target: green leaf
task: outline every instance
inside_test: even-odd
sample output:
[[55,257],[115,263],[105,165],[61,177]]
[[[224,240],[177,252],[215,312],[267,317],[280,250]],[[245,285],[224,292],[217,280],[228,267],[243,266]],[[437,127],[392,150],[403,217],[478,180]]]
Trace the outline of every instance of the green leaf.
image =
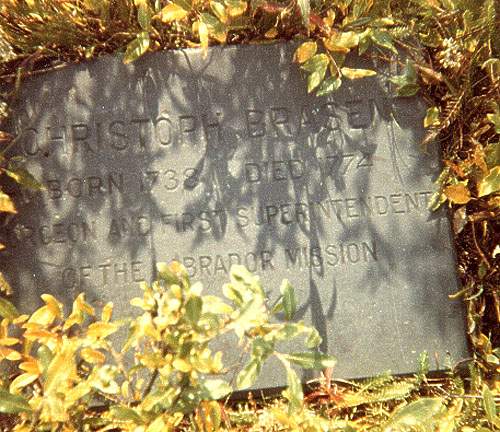
[[185,306],[186,311],[186,315],[189,321],[193,324],[197,324],[200,318],[202,310],[203,302],[201,297],[197,296],[190,298],[187,302]]
[[309,93],[313,90],[320,84],[324,77],[329,63],[329,58],[324,54],[316,54],[303,64],[301,68],[311,73],[308,77],[308,91]]
[[146,53],[149,48],[150,43],[149,32],[142,32],[137,35],[137,37],[128,44],[126,50],[123,61],[126,64],[130,63],[134,61]]
[[280,290],[283,297],[283,305],[286,319],[291,320],[296,311],[297,306],[294,289],[288,280],[284,279],[281,285]]
[[232,392],[231,386],[225,381],[221,379],[212,379],[204,381],[201,385],[202,391],[201,396],[203,400],[217,400],[221,399],[225,397]]
[[42,368],[42,372],[45,377],[49,366],[53,359],[54,355],[50,349],[46,345],[42,345],[38,348],[37,353],[37,357],[41,364]]
[[9,170],[5,170],[5,173],[10,177],[14,179],[20,185],[33,190],[39,190],[43,189],[42,184],[37,181],[26,169],[19,167],[14,168],[9,165]]
[[489,174],[481,180],[478,186],[478,196],[481,197],[500,191],[500,166],[496,166],[490,170]]
[[289,402],[289,413],[291,414],[294,412],[300,411],[302,409],[303,399],[303,395],[302,386],[300,381],[296,373],[290,366],[290,365],[284,362],[286,368],[287,374],[287,389],[283,391],[283,395]]
[[434,106],[433,106],[429,108],[428,107],[424,121],[424,128],[427,128],[431,126],[435,126],[439,125],[440,121],[439,120],[440,112],[438,107]]
[[151,31],[151,21],[153,14],[153,10],[152,10],[148,0],[134,0],[138,10],[138,21],[141,28],[145,31]]
[[495,143],[491,143],[486,146],[484,150],[485,154],[485,159],[488,167],[491,168],[496,167],[494,166],[500,165],[500,141]]
[[316,328],[312,327],[310,331],[309,335],[306,341],[306,347],[310,349],[315,348],[321,344],[322,340],[322,338]]
[[19,395],[14,395],[10,393],[4,389],[0,389],[0,413],[7,414],[17,414],[23,412],[28,412],[33,411],[25,398]]
[[500,112],[498,109],[495,113],[491,113],[487,114],[487,117],[490,122],[494,124],[495,129],[495,133],[500,134]]
[[398,53],[397,49],[394,47],[392,38],[390,34],[388,32],[380,30],[375,29],[370,33],[370,37],[374,43],[380,46],[389,50],[395,54],[397,55]]
[[144,424],[143,420],[136,410],[125,406],[119,405],[115,405],[110,408],[110,415],[113,420],[124,421],[131,421],[136,424]]
[[310,6],[310,0],[298,0],[298,4],[301,14],[302,18],[302,22],[304,26],[304,27],[308,28],[309,26]]
[[402,74],[388,79],[397,86],[397,92],[398,96],[406,97],[415,95],[419,91],[419,86],[417,82],[417,77],[415,68],[412,62],[408,58]]
[[397,92],[398,96],[405,97],[409,97],[413,96],[419,92],[420,88],[418,84],[408,84],[399,88]]
[[148,394],[141,404],[141,409],[146,411],[150,411],[158,405],[160,406],[162,410],[168,410],[172,405],[176,398],[180,392],[179,388],[171,387],[167,389],[159,389],[152,393]]
[[331,76],[322,82],[318,89],[316,93],[317,96],[325,96],[335,91],[341,86],[342,82],[340,78]]
[[371,37],[372,29],[368,28],[359,36],[358,50],[358,54],[361,56],[362,55],[368,50],[371,45],[372,40]]
[[326,72],[327,67],[329,63],[329,59],[327,55],[323,53],[320,54],[317,54],[308,59],[308,60],[300,67],[308,72],[320,72],[324,70]]
[[342,75],[351,80],[357,79],[374,76],[376,75],[376,72],[372,70],[368,69],[355,68],[355,69],[352,68],[342,67],[341,70]]
[[236,384],[238,389],[244,389],[249,387],[254,384],[260,372],[261,368],[261,363],[253,358],[239,373],[236,380]]
[[439,417],[442,413],[444,406],[441,399],[431,398],[422,398],[396,410],[384,427],[383,431],[390,432],[411,430],[415,430],[418,428],[426,430],[433,430]]
[[263,363],[274,351],[274,343],[266,340],[262,337],[258,337],[253,340],[252,345],[252,358],[258,362]]
[[4,298],[0,297],[0,317],[7,318],[7,319],[12,320],[18,317],[19,313],[15,306],[10,302]]
[[483,402],[483,407],[485,411],[488,421],[492,424],[494,423],[497,416],[495,401],[492,393],[488,387],[485,384],[482,392]]
[[302,352],[298,353],[283,354],[284,357],[291,362],[305,369],[314,369],[319,370],[334,367],[337,361],[333,356],[331,356],[317,352]]

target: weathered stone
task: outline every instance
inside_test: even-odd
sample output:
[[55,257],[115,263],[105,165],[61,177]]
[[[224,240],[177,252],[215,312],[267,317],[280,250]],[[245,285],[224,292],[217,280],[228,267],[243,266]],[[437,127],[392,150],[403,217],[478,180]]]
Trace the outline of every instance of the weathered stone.
[[[318,328],[324,337],[322,348],[340,359],[334,375],[351,378],[371,375],[389,369],[396,373],[414,372],[417,356],[423,349],[437,355],[442,368],[448,351],[455,360],[468,354],[461,303],[447,296],[458,289],[449,224],[445,214],[426,209],[440,168],[438,155],[431,145],[428,155],[419,150],[425,106],[421,98],[395,98],[387,88],[388,67],[353,58],[350,65],[377,69],[377,77],[345,82],[337,93],[325,98],[307,95],[304,77],[292,62],[293,45],[211,48],[206,55],[197,50],[156,53],[125,67],[117,57],[107,57],[29,80],[21,89],[11,127],[19,135],[14,151],[26,159],[28,169],[46,186],[42,192],[17,196],[19,212],[4,232],[8,246],[1,260],[2,270],[18,291],[18,303],[26,312],[33,309],[41,292],[50,292],[67,301],[83,290],[90,300],[102,304],[111,300],[121,315],[130,313],[128,300],[138,294],[138,281],[152,279],[155,261],[181,260],[195,280],[200,278],[211,292],[219,292],[232,263],[241,263],[260,275],[274,300],[281,280],[288,277],[296,289],[300,303],[297,315]],[[284,383],[283,375],[272,367],[266,368],[259,386],[270,387]],[[235,352],[227,350],[228,363]]]

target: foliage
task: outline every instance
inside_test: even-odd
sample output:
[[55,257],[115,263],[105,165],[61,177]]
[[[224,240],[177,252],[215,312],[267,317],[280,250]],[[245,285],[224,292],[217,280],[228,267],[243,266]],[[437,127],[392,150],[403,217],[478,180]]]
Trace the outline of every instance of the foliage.
[[[81,294],[75,299],[70,315],[64,315],[63,305],[50,295],[42,295],[45,305],[30,315],[19,315],[14,306],[5,302],[0,330],[0,361],[10,363],[14,378],[8,378],[4,389],[0,388],[0,413],[17,415],[15,431],[61,430],[64,424],[64,431],[121,429],[125,431],[144,432],[175,430],[185,415],[196,412],[197,420],[203,423],[221,417],[220,404],[211,402],[227,397],[233,389],[227,379],[234,371],[223,366],[223,351],[213,352],[209,344],[229,333],[236,334],[240,346],[250,352],[250,359],[236,379],[238,389],[246,389],[254,383],[265,361],[272,355],[277,356],[285,366],[288,378],[288,388],[284,393],[290,404],[290,414],[301,411],[303,398],[300,380],[291,365],[312,369],[323,369],[335,365],[335,358],[313,351],[286,354],[277,351],[279,342],[304,335],[309,348],[316,348],[321,341],[316,331],[300,322],[275,323],[272,318],[276,311],[285,309],[290,319],[295,301],[292,287],[284,281],[283,295],[271,310],[268,306],[259,279],[241,266],[232,266],[231,281],[222,288],[227,301],[215,296],[201,294],[201,283],[190,284],[186,270],[174,261],[170,265],[158,264],[158,279],[150,285],[142,284],[143,296],[130,302],[141,310],[135,318],[112,321],[112,304],[105,305],[99,317]],[[116,339],[109,339],[123,327],[128,327],[128,335],[120,349],[116,349]]]
[[[318,366],[324,360],[320,357],[278,356],[287,371],[291,386],[285,394],[288,402],[279,400],[260,407],[254,402],[228,412],[209,397],[192,411],[192,422],[180,424],[198,430],[368,430],[425,430],[483,432],[498,429],[498,406],[500,362],[500,243],[498,238],[500,215],[500,64],[497,3],[493,0],[413,0],[405,3],[383,0],[274,0],[4,0],[0,5],[0,75],[16,89],[25,77],[62,66],[62,62],[76,62],[119,51],[128,63],[151,51],[182,47],[200,47],[204,51],[210,44],[261,42],[295,38],[299,43],[294,60],[307,79],[307,90],[321,96],[334,92],[346,81],[372,75],[373,71],[345,67],[345,59],[351,52],[397,63],[399,72],[389,80],[397,98],[421,93],[430,104],[423,125],[429,130],[422,147],[440,145],[444,169],[437,180],[432,209],[447,206],[451,213],[462,289],[452,297],[464,299],[467,309],[467,324],[476,359],[463,380],[463,373],[431,379],[423,372],[414,378],[400,380],[386,375],[364,383],[325,382],[305,396],[306,404],[299,403],[302,394],[290,363]],[[75,354],[86,370],[75,375],[67,371],[72,387],[87,382],[105,351],[110,359],[121,358],[109,351],[106,337],[96,337],[97,348],[69,345],[74,329],[80,328],[79,339],[88,337],[89,328],[113,331],[105,316],[86,327],[76,323],[65,330],[62,315],[38,335],[45,338],[41,346],[66,346],[66,355]],[[86,411],[76,402],[70,412],[86,420],[89,428],[129,428],[153,420],[153,413],[140,407],[143,402],[130,388],[127,402],[121,392],[118,396],[93,387],[80,400],[121,400],[110,412]],[[8,400],[4,389],[1,394],[3,411],[6,403],[24,419],[28,428],[41,422],[36,406],[27,411],[25,396],[30,392],[43,399],[46,374],[29,383],[30,375],[18,379],[19,392]],[[0,168],[3,186],[11,181],[38,188],[38,184],[22,168],[22,161],[9,161],[5,155],[14,138],[3,131],[0,135]],[[261,368],[276,334],[252,335],[249,360],[238,380],[242,386],[250,382]],[[13,337],[1,337],[0,354],[19,367],[25,363],[20,357],[38,349],[38,344],[22,339],[27,352],[12,348]],[[6,300],[0,299],[0,313],[8,318],[3,321],[20,328],[26,338],[28,317],[14,318],[16,312]],[[144,362],[156,361],[152,347],[143,344],[148,334],[129,344],[146,347],[143,360],[136,360],[142,369],[152,372]],[[118,365],[91,378],[110,384],[124,373]],[[15,205],[4,187],[0,192],[0,211],[15,215]],[[288,319],[293,313],[294,305],[287,285],[282,286],[282,308]],[[192,300],[183,316],[188,329],[198,315],[199,300]],[[180,421],[173,410],[165,410],[165,419],[159,414],[149,428],[161,431],[163,421]],[[52,359],[43,348],[33,356],[43,372]],[[47,305],[35,320],[41,320],[58,310],[58,303],[47,297]],[[13,94],[2,91],[0,113],[5,118]],[[192,377],[188,362],[176,361],[179,375]],[[172,407],[183,398],[169,395],[151,411],[173,398]],[[0,274],[0,292],[12,291]],[[152,368],[162,386],[161,368]],[[21,376],[37,371],[28,364]],[[194,399],[208,395],[197,388]],[[133,371],[134,381],[140,383],[140,372]],[[405,52],[405,62],[399,59],[398,52]]]

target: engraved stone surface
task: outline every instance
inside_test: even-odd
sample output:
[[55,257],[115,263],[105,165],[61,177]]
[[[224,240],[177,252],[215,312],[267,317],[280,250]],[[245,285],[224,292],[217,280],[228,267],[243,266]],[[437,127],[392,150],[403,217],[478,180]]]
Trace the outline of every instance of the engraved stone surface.
[[[40,193],[20,192],[16,198],[20,212],[3,230],[3,240],[8,246],[1,256],[1,269],[18,291],[17,304],[25,311],[33,309],[41,293],[49,292],[68,300],[84,290],[90,302],[114,302],[119,315],[130,313],[129,299],[139,294],[138,282],[153,278],[154,261],[181,260],[194,280],[202,279],[209,292],[220,293],[232,263],[241,263],[261,276],[272,300],[277,298],[282,278],[291,280],[299,300],[298,317],[318,327],[324,339],[321,349],[338,357],[337,377],[362,377],[389,370],[395,373],[415,372],[417,355],[425,349],[443,365],[448,351],[455,360],[468,354],[461,303],[447,296],[458,289],[449,223],[445,213],[432,213],[426,208],[440,167],[435,147],[427,155],[419,150],[425,106],[420,98],[394,98],[386,85],[391,67],[351,58],[350,66],[376,68],[378,76],[344,83],[339,92],[327,97],[307,96],[305,79],[292,61],[294,45],[277,45],[212,48],[206,54],[193,50],[152,54],[126,67],[118,57],[108,57],[31,79],[22,87],[10,126],[18,137],[13,151],[24,158],[30,171],[46,186]],[[257,385],[268,388],[285,383],[283,375],[270,365]],[[226,349],[226,362],[237,359],[234,350]]]

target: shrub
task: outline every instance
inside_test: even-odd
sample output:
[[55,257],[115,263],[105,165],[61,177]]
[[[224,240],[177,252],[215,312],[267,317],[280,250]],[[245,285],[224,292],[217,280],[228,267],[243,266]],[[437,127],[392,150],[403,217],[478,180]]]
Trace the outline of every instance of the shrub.
[[[104,306],[99,317],[81,294],[75,299],[70,316],[64,316],[62,304],[50,294],[41,295],[45,305],[30,315],[19,315],[14,306],[3,299],[0,305],[3,318],[0,329],[0,361],[10,363],[16,371],[14,380],[3,376],[3,387],[0,391],[0,412],[12,415],[15,422],[14,431],[20,432],[54,430],[109,430],[115,427],[136,432],[169,431],[176,427],[186,414],[196,411],[200,422],[220,423],[221,407],[216,401],[229,395],[234,390],[226,378],[232,371],[223,366],[223,352],[211,349],[212,342],[229,333],[235,333],[249,360],[236,377],[237,389],[248,388],[254,383],[266,360],[274,354],[286,369],[288,387],[282,394],[288,399],[290,411],[301,410],[303,396],[300,381],[292,365],[313,369],[330,368],[336,363],[334,359],[318,352],[282,353],[276,349],[279,342],[302,336],[310,350],[322,341],[317,331],[299,322],[290,322],[296,307],[294,290],[286,280],[282,284],[280,298],[273,306],[269,306],[259,279],[241,266],[232,266],[229,283],[224,285],[223,292],[227,300],[211,295],[202,295],[202,284],[191,284],[186,271],[179,263],[158,264],[158,278],[150,285],[143,283],[143,297],[132,299],[131,304],[140,310],[134,318],[112,320],[112,303]],[[123,327],[128,327],[128,335],[119,349],[115,348],[118,339],[116,333]],[[277,313],[282,313],[285,319],[281,323],[274,319]]]

